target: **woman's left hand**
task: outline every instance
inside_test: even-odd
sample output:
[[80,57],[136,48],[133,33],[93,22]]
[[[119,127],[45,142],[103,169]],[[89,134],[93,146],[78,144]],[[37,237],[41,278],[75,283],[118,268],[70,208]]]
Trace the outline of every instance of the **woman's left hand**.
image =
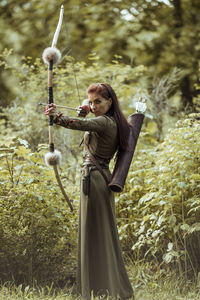
[[52,103],[52,104],[49,105],[51,106],[46,106],[45,115],[52,116],[57,116],[57,114],[58,114],[56,105]]

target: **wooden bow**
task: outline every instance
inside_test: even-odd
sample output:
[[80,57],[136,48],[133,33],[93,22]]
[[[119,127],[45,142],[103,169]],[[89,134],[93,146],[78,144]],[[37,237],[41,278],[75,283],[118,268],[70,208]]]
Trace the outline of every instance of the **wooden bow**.
[[[64,6],[62,4],[60,11],[60,15],[58,23],[53,39],[52,46],[45,49],[43,53],[43,60],[47,65],[48,63],[48,102],[50,106],[53,102],[54,104],[53,93],[53,68],[54,64],[58,64],[61,58],[61,54],[60,52],[56,47],[57,42],[61,27],[63,19],[64,10]],[[61,153],[58,151],[54,149],[53,134],[53,116],[49,116],[49,148],[50,152],[45,155],[45,160],[47,164],[48,165],[53,166],[54,171],[57,181],[62,193],[70,208],[73,212],[73,208],[68,196],[67,195],[62,184],[60,176],[58,172],[58,167],[57,167],[61,159]]]

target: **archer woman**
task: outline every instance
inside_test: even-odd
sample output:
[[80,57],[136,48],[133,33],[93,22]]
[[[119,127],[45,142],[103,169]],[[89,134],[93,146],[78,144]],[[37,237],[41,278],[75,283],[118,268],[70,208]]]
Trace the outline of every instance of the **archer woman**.
[[[103,83],[99,83],[90,85],[87,91],[87,96],[89,101],[90,111],[95,114],[95,118],[87,119],[70,118],[61,114],[55,114],[55,106],[46,108],[46,115],[54,115],[54,123],[69,129],[85,131],[84,139],[85,153],[83,160],[79,219],[78,255],[78,284],[80,293],[83,298],[89,300],[91,295],[105,297],[108,295],[118,299],[134,299],[133,292],[124,264],[117,231],[115,216],[115,212],[114,195],[108,185],[111,175],[109,168],[109,163],[115,153],[122,149],[126,148],[129,134],[129,125],[120,108],[115,92],[109,84]],[[86,111],[83,106],[82,115]]]

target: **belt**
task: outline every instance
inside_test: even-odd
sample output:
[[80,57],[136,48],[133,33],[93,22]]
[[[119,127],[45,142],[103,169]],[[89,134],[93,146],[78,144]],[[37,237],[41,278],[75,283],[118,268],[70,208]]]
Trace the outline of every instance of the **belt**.
[[[95,164],[93,159],[87,154],[83,157],[83,166],[87,166],[85,165],[92,166],[96,166],[96,164]],[[108,168],[109,166],[109,164],[110,160],[108,159],[96,158],[95,156],[95,159],[102,168]]]

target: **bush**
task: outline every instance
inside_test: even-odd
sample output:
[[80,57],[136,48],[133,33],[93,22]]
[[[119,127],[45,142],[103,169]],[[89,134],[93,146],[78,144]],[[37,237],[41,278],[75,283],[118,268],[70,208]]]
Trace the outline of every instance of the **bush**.
[[194,115],[189,115],[186,119],[178,121],[175,129],[171,129],[163,142],[156,147],[148,149],[142,149],[141,145],[146,134],[141,135],[140,142],[135,160],[132,166],[124,193],[119,196],[117,203],[117,209],[119,217],[119,229],[124,248],[128,249],[132,248],[132,254],[135,259],[142,258],[150,259],[163,265],[169,264],[171,265],[176,264],[179,268],[180,273],[191,271],[196,275],[200,270],[199,251],[200,253],[200,224],[199,220],[200,208],[200,150],[199,146],[200,136],[200,124],[199,117]]
[[[0,149],[0,218],[0,243],[1,247],[0,256],[0,277],[2,281],[15,280],[16,284],[23,283],[30,285],[36,280],[39,284],[44,285],[49,284],[53,281],[56,285],[66,284],[68,280],[74,280],[76,264],[76,244],[77,226],[78,188],[72,184],[67,186],[70,199],[75,199],[74,204],[75,212],[71,213],[56,184],[52,170],[44,165],[42,157],[44,150],[34,153],[29,149],[26,141],[20,140],[21,145],[16,143],[9,147],[5,147]],[[64,182],[67,178],[63,176]]]

